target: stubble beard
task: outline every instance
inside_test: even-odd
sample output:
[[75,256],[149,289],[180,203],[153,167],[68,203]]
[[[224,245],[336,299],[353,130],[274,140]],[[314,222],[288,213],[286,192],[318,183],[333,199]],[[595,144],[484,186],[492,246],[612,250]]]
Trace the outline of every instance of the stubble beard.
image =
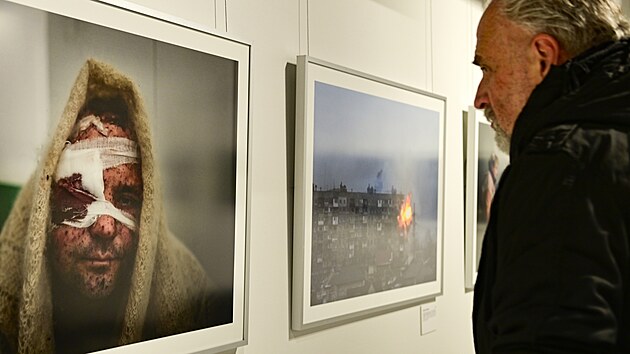
[[129,266],[129,262],[128,257],[124,257],[115,247],[111,247],[112,250],[106,252],[112,255],[113,260],[109,261],[88,261],[89,255],[93,253],[77,251],[72,259],[74,266],[69,270],[57,270],[57,272],[65,272],[70,274],[61,274],[62,278],[65,278],[65,282],[85,297],[94,300],[107,298],[130,277],[131,270]]
[[[67,290],[81,295],[87,299],[95,300],[108,298],[120,288],[128,284],[131,277],[135,252],[125,252],[121,246],[112,242],[99,241],[98,237],[94,241],[93,236],[89,236],[90,242],[86,241],[82,233],[87,231],[63,225],[61,226],[53,224],[49,238],[50,262],[53,275],[57,281],[61,282]],[[73,241],[72,247],[63,247],[54,243],[55,237],[68,238],[73,236],[84,241]],[[99,260],[99,255],[107,255],[107,260]],[[69,229],[75,233],[65,231],[59,228]]]
[[498,149],[505,153],[509,155],[511,138],[509,134],[503,129],[498,125],[496,116],[492,108],[487,107],[484,111],[485,116],[491,124],[492,129],[495,131],[495,141]]

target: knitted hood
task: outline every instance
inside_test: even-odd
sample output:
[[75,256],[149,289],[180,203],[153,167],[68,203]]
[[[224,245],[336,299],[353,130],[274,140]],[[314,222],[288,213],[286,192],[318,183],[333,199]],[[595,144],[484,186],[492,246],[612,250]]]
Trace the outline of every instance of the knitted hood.
[[199,316],[206,315],[207,297],[210,292],[210,284],[203,270],[193,255],[177,240],[169,235],[163,211],[147,115],[141,98],[133,82],[110,66],[93,60],[88,60],[80,71],[58,125],[36,171],[21,191],[0,235],[0,336],[0,352],[4,344],[11,352],[26,353],[54,353],[54,343],[50,275],[46,251],[51,211],[50,195],[53,178],[64,145],[74,126],[79,112],[91,99],[116,97],[124,100],[129,112],[129,119],[135,128],[142,168],[143,202],[138,227],[138,245],[119,343],[123,345],[153,337],[168,335],[199,328]]

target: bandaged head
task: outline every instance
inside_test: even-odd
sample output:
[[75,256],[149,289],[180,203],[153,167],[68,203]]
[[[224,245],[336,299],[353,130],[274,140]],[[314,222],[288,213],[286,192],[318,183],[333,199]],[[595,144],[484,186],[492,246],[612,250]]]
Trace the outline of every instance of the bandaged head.
[[[133,215],[120,209],[105,198],[103,172],[104,170],[124,164],[138,164],[137,144],[133,141],[122,137],[103,137],[84,140],[73,143],[68,143],[62,152],[54,178],[56,185],[54,199],[58,202],[52,216],[53,224],[62,224],[79,228],[86,228],[94,224],[99,215],[108,215],[135,231],[137,221]],[[94,116],[87,117],[92,123],[97,122],[96,126],[99,131],[103,129],[101,122]]]

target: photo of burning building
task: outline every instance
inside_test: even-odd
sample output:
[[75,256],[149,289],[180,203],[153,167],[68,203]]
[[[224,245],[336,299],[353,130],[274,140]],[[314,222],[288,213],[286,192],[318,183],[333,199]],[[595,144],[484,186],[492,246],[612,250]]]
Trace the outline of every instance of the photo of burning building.
[[437,280],[437,236],[439,123],[437,113],[421,108],[322,83],[315,82],[315,128],[312,197],[311,277],[311,306],[318,305]]

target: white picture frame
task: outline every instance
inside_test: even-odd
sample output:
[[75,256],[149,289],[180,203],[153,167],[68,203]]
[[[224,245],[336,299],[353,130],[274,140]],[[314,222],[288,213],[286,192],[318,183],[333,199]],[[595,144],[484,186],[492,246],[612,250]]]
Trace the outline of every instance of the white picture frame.
[[[126,9],[124,0],[106,2],[74,0],[47,1],[43,0],[0,0],[2,25],[17,31],[36,24],[42,28],[42,37],[46,44],[32,54],[41,66],[36,69],[42,74],[40,87],[55,86],[44,99],[48,105],[43,110],[49,118],[46,133],[53,128],[60,114],[78,70],[88,57],[96,57],[119,69],[135,81],[144,97],[150,121],[161,112],[178,119],[171,123],[151,121],[163,185],[177,185],[184,171],[199,173],[199,180],[209,185],[207,197],[193,196],[198,213],[205,213],[203,218],[189,214],[192,200],[171,198],[167,194],[177,193],[178,188],[165,187],[165,203],[169,227],[178,236],[185,232],[176,232],[190,220],[171,226],[175,219],[191,217],[206,234],[184,236],[182,240],[197,257],[206,272],[215,275],[219,286],[225,285],[231,294],[226,295],[231,305],[231,321],[208,328],[106,349],[103,353],[218,353],[247,344],[248,293],[249,147],[250,65],[251,45],[165,14],[139,7]],[[212,74],[225,70],[219,68],[207,70],[216,62],[232,69],[226,71],[229,78],[215,85],[227,85],[228,96],[215,97],[209,95],[200,100],[191,100],[193,107],[185,117],[177,117],[176,97],[168,92],[161,96],[149,97],[166,86],[157,87],[157,62],[160,68],[189,78],[167,82],[168,90],[175,90],[192,82],[197,86],[186,91],[213,92]],[[12,166],[19,172],[5,178],[16,185],[24,182],[24,172],[35,165],[35,161],[2,161],[3,166]],[[182,159],[167,156],[178,149],[191,156],[199,155],[208,161],[200,170],[196,160],[187,161],[184,167],[172,164]],[[225,111],[208,115],[207,103],[225,100],[229,96]],[[208,145],[205,141],[213,140],[209,133],[227,136],[221,146]],[[181,137],[182,144],[166,142],[175,130]],[[175,61],[187,60],[198,64],[169,66]],[[207,132],[205,119],[209,121],[217,132]],[[13,43],[8,30],[2,44]],[[44,23],[38,23],[23,14],[33,14]],[[33,146],[29,152],[34,157],[40,146]],[[217,232],[218,236],[208,237],[208,230]],[[4,129],[15,126],[3,120]],[[23,134],[5,129],[7,134]],[[3,46],[4,54],[13,48]],[[96,45],[83,45],[94,41]],[[111,42],[106,39],[113,35]]]
[[[292,326],[293,330],[305,330],[352,320],[416,304],[433,299],[442,293],[444,130],[446,98],[306,56],[299,56],[297,64],[297,85],[294,213]],[[407,210],[407,214],[399,219],[402,210]]]

